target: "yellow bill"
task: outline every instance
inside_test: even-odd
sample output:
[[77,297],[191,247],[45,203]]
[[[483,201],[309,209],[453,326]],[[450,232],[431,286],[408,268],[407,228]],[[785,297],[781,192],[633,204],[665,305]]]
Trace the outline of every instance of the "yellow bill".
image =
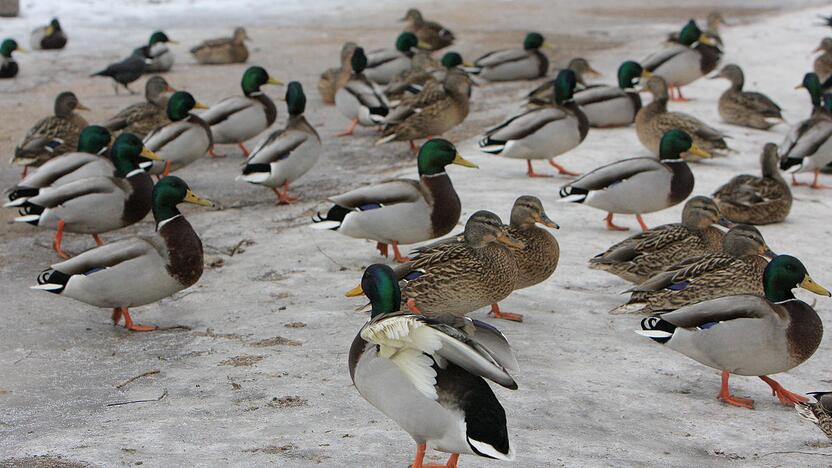
[[362,286],[359,283],[359,285],[352,289],[346,292],[345,296],[348,297],[355,297],[363,295],[364,293]]
[[194,106],[195,109],[210,109],[208,108],[210,107],[205,104],[200,102],[196,102]]
[[806,274],[803,280],[799,285],[802,288],[819,295],[828,296],[832,296],[828,290],[820,285],[814,282],[810,276]]
[[267,84],[278,85],[283,85],[283,82],[274,78],[270,77],[269,77],[267,81]]
[[479,167],[475,164],[463,158],[461,154],[457,153],[452,163],[458,165],[471,168],[477,168]]
[[188,190],[184,199],[185,202],[209,207],[214,207],[214,203],[209,200],[200,197],[195,194],[190,190]]
[[686,152],[693,155],[703,158],[711,158],[712,156],[710,153],[702,149],[695,144],[693,144]]
[[142,157],[153,160],[161,160],[163,159],[156,154],[156,153],[149,149],[145,147],[143,147],[140,154]]

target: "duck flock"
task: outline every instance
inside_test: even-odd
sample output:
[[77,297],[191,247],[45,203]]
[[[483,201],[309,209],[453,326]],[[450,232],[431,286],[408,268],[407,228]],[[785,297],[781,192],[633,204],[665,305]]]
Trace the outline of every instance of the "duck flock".
[[[786,389],[770,376],[792,369],[812,357],[821,342],[823,326],[813,307],[792,295],[796,287],[827,297],[831,292],[813,281],[801,259],[772,252],[756,226],[784,222],[794,202],[790,185],[822,190],[821,175],[832,163],[832,81],[832,37],[821,40],[813,70],[801,78],[813,104],[804,121],[785,123],[780,106],[761,92],[744,90],[745,76],[739,65],[722,63],[721,13],[710,13],[704,30],[692,19],[640,62],[623,57],[613,84],[589,84],[585,78],[600,75],[585,59],[573,58],[566,68],[551,70],[545,37],[535,31],[518,38],[517,47],[488,52],[470,63],[451,50],[456,35],[412,8],[404,17],[405,28],[388,49],[366,50],[354,41],[343,44],[340,65],[322,72],[317,90],[321,101],[346,118],[340,138],[352,136],[359,125],[379,132],[366,146],[410,144],[419,178],[387,179],[327,198],[328,206],[313,217],[310,227],[377,243],[378,253],[395,261],[370,265],[347,297],[366,296],[369,318],[349,347],[348,370],[360,395],[411,435],[417,445],[413,467],[456,467],[461,454],[505,460],[515,457],[504,410],[487,381],[515,390],[519,366],[509,341],[494,325],[468,316],[487,306],[493,318],[522,322],[523,315],[501,310],[499,304],[515,291],[553,280],[560,256],[559,243],[547,228],[558,229],[537,196],[517,196],[507,225],[497,214],[481,209],[466,219],[463,232],[451,234],[460,220],[462,204],[446,168],[453,165],[476,169],[443,134],[463,123],[470,112],[473,89],[504,81],[535,80],[536,85],[499,125],[482,130],[477,145],[482,153],[525,161],[528,178],[552,177],[539,171],[543,161],[571,180],[551,193],[559,201],[585,205],[606,213],[606,229],[619,231],[614,215],[634,215],[642,229],[588,260],[588,266],[632,282],[629,299],[610,313],[645,315],[633,324],[640,335],[723,373],[718,397],[726,404],[753,409],[754,401],[731,394],[729,376],[758,376],[784,405],[790,405],[832,438],[832,392],[815,392],[816,402]],[[175,64],[169,36],[159,30],[126,58],[91,75],[111,79],[117,94],[147,74],[144,102],[135,103],[105,121],[92,125],[76,112],[87,109],[70,90],[56,96],[54,114],[37,122],[18,144],[11,162],[24,168],[21,180],[7,190],[5,208],[19,211],[15,221],[54,231],[54,251],[62,259],[39,274],[34,288],[112,311],[112,321],[138,333],[157,329],[134,322],[129,309],[160,301],[199,282],[204,267],[201,238],[176,207],[183,203],[213,206],[172,173],[206,158],[220,157],[216,145],[237,145],[247,157],[237,180],[273,190],[279,204],[294,204],[289,188],[319,161],[322,137],[304,116],[308,98],[300,82],[288,82],[281,110],[262,88],[283,85],[261,66],[249,66],[240,78],[242,93],[205,105],[159,76]],[[695,165],[733,153],[726,134],[684,111],[683,87],[704,77],[727,80],[730,85],[717,100],[719,116],[728,124],[762,130],[778,125],[791,126],[785,141],[760,147],[760,175],[737,174],[709,196],[694,193]],[[652,156],[621,159],[579,175],[554,160],[581,145],[589,133],[610,127],[631,127]],[[208,40],[190,50],[199,64],[218,65],[249,61],[246,29],[237,28],[231,37]],[[32,49],[62,49],[69,41],[57,18],[31,33]],[[142,221],[152,211],[157,230],[106,244],[99,236]],[[28,73],[14,60],[19,44],[12,38],[2,41],[0,78]],[[98,246],[72,257],[61,248],[64,234],[92,234]],[[649,228],[641,216],[684,203],[680,222]],[[427,447],[452,454],[445,465],[424,464]],[[288,115],[282,128],[272,129],[284,105]],[[433,241],[403,254],[401,246]]]

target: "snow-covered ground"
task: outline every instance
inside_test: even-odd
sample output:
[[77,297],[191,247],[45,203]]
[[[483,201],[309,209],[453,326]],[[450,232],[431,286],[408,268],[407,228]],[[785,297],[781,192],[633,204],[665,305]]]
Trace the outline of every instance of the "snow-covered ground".
[[[185,325],[193,329],[131,334],[108,324],[109,314],[67,299],[27,290],[38,272],[55,259],[46,246],[51,234],[17,226],[1,234],[0,269],[0,466],[4,458],[48,455],[91,465],[203,466],[234,465],[406,467],[414,448],[409,437],[364,401],[352,387],[346,367],[348,345],[367,316],[352,311],[359,303],[342,297],[359,280],[364,267],[380,260],[370,243],[307,228],[309,214],[325,205],[315,201],[363,181],[392,175],[416,177],[404,146],[371,147],[371,134],[338,141],[330,136],[346,123],[334,109],[310,104],[310,115],[326,139],[327,158],[296,189],[306,200],[292,208],[274,207],[267,191],[232,184],[240,160],[203,161],[182,171],[196,191],[218,199],[227,208],[217,211],[187,209],[186,214],[202,237],[211,265],[198,285],[165,301],[133,311],[137,321],[165,326]],[[781,407],[759,379],[732,378],[733,391],[758,401],[753,412],[717,402],[719,374],[633,333],[641,317],[606,314],[626,298],[617,294],[628,286],[616,277],[586,268],[586,260],[625,235],[604,230],[601,213],[589,207],[556,203],[557,191],[566,178],[528,180],[523,162],[481,154],[470,137],[458,143],[463,155],[480,165],[480,170],[452,167],[449,171],[463,203],[463,219],[480,208],[494,211],[506,220],[514,198],[525,193],[541,197],[550,217],[560,224],[561,263],[549,282],[512,294],[503,307],[526,315],[524,324],[497,322],[516,349],[521,367],[518,391],[494,389],[506,409],[518,461],[511,465],[463,456],[462,467],[627,466],[722,466],[729,461],[744,466],[824,466],[832,451],[816,444],[823,434],[799,420],[792,409]],[[829,30],[812,26],[816,14],[829,12],[823,7],[767,15],[722,31],[727,53],[722,63],[738,63],[746,72],[746,88],[765,92],[781,105],[790,124],[803,119],[810,112],[808,95],[793,88],[811,68],[811,51]],[[720,124],[715,103],[728,82],[701,80],[684,89],[693,102],[671,105],[671,109],[691,113],[729,132],[736,154],[694,166],[697,194],[708,194],[735,174],[758,173],[757,159],[764,142],[782,140],[787,125],[763,132]],[[784,224],[760,227],[772,250],[801,257],[816,281],[832,287],[832,262],[824,246],[830,235],[830,193],[797,188],[791,215]],[[592,130],[581,147],[557,159],[572,170],[585,171],[620,158],[646,154],[632,129]],[[610,82],[620,61],[645,57],[670,28],[665,20],[646,27],[621,26],[628,43],[620,47],[597,48],[587,56]],[[490,85],[474,89],[474,110],[459,135],[471,136],[511,111],[527,84]],[[825,359],[832,345],[827,337],[813,359],[777,379],[790,390],[802,392],[832,389]],[[314,94],[314,77],[293,54],[278,76],[292,79],[291,66],[301,67],[309,95]],[[650,225],[678,221],[682,206],[644,217]],[[480,41],[460,42],[462,51],[482,52],[487,38]],[[87,238],[73,237],[67,245],[75,252],[92,244]],[[125,380],[154,368],[160,372],[115,389]],[[817,310],[827,320],[832,304],[818,297]],[[117,406],[106,404],[160,397],[161,401]],[[595,15],[577,16],[585,29],[593,29]],[[287,46],[298,48],[310,35],[300,32]],[[192,85],[213,100],[220,98],[197,81]],[[126,98],[102,100],[102,106],[119,107]],[[548,14],[547,2],[524,2]],[[0,138],[6,150],[20,134]],[[143,222],[134,232],[149,232],[153,225]],[[635,221],[622,216],[617,222],[637,228]],[[391,34],[385,30],[366,32],[375,38]],[[1,180],[14,180],[7,165]],[[327,65],[338,55],[331,45]]]

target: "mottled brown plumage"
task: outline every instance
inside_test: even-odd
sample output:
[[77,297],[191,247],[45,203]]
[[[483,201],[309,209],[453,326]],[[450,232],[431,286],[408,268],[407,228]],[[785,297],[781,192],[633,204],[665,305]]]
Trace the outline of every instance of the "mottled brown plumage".
[[160,76],[153,76],[147,82],[145,88],[146,101],[133,104],[125,108],[102,125],[112,132],[125,132],[134,134],[142,139],[154,129],[170,122],[166,112],[167,102],[171,92],[176,91]]
[[514,258],[518,268],[518,275],[514,290],[521,289],[541,283],[552,275],[557,267],[559,259],[559,245],[556,239],[548,230],[538,227],[536,223],[541,223],[549,227],[558,228],[559,226],[548,218],[539,199],[533,196],[521,196],[516,200],[512,210],[508,235],[524,244],[523,248],[510,251]]
[[782,121],[781,108],[767,96],[758,92],[743,91],[744,81],[744,75],[742,70],[738,65],[728,64],[712,79],[721,78],[728,79],[731,83],[730,88],[721,94],[718,104],[718,110],[721,117],[725,122],[736,125],[765,130]]
[[832,441],[832,392],[810,392],[809,394],[815,397],[816,402],[808,402],[795,405],[795,409],[801,417],[817,425],[828,438]]
[[191,49],[192,54],[200,64],[219,64],[244,63],[248,60],[249,53],[244,41],[250,39],[247,35],[245,29],[241,27],[237,27],[234,31],[233,36],[206,40],[201,44]]
[[813,70],[818,76],[821,82],[825,82],[832,74],[832,38],[828,37],[822,40],[820,44],[815,50],[815,52],[823,52],[813,61]]
[[436,51],[451,45],[455,38],[453,33],[438,23],[433,21],[425,20],[419,10],[415,9],[409,9],[402,21],[408,22],[403,31],[414,33],[420,41],[429,46],[428,50]]
[[34,125],[27,133],[22,143],[16,147],[14,156],[12,160],[12,164],[37,167],[53,157],[75,150],[78,146],[78,140],[82,129],[88,125],[87,121],[75,112],[75,110],[88,110],[88,108],[82,105],[73,92],[62,92],[56,98],[54,108],[54,115],[44,118]]

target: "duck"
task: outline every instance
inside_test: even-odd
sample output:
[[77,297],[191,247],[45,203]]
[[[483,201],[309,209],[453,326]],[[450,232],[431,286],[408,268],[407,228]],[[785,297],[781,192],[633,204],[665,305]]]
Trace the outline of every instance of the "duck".
[[[710,11],[706,18],[706,30],[702,33],[713,40],[721,47],[724,45],[719,31],[721,25],[728,26],[728,24],[721,13],[718,11]],[[668,42],[679,43],[679,32],[677,31],[668,35]]]
[[0,79],[15,78],[19,71],[19,66],[13,55],[14,52],[25,52],[25,49],[21,48],[15,40],[11,39],[5,39],[0,46],[0,56],[3,60],[0,60]]
[[168,176],[157,182],[152,191],[152,210],[156,225],[156,232],[152,235],[134,236],[88,250],[70,259],[52,265],[38,275],[35,289],[70,298],[95,307],[113,309],[112,320],[117,325],[123,317],[126,330],[139,332],[152,331],[158,327],[135,324],[128,309],[159,301],[191,286],[199,280],[203,271],[203,249],[201,240],[190,224],[177,208],[180,203],[188,203],[211,207],[213,203],[196,195],[183,180],[175,176]]
[[662,77],[671,87],[676,89],[676,96],[670,95],[671,99],[675,101],[688,101],[681,93],[681,88],[710,73],[716,68],[721,59],[722,51],[716,46],[716,42],[701,31],[693,20],[690,20],[679,33],[679,44],[663,48],[639,62],[643,68],[654,75]]
[[418,9],[410,8],[400,21],[407,23],[405,27],[405,32],[410,32],[416,34],[417,38],[424,44],[424,48],[431,51],[440,50],[453,44],[455,37],[452,32],[438,23],[433,21],[425,20]]
[[131,104],[103,123],[103,126],[112,132],[128,132],[143,138],[154,129],[170,122],[166,114],[167,103],[172,93],[176,92],[162,76],[154,75],[145,82],[145,102]]
[[546,76],[550,60],[538,49],[543,48],[552,48],[540,33],[530,32],[525,36],[522,49],[506,49],[489,52],[475,60],[473,66],[466,70],[470,73],[484,80],[493,82],[500,81],[532,80]]
[[813,51],[815,53],[820,52],[822,53],[813,60],[813,70],[818,76],[821,82],[825,82],[832,74],[832,37],[827,37],[821,40],[821,44]]
[[605,271],[632,283],[639,284],[676,263],[692,258],[721,251],[724,232],[713,225],[727,225],[718,206],[713,199],[705,196],[694,196],[685,203],[681,217],[681,223],[676,223],[661,225],[639,233],[615,244],[603,252],[590,259],[589,264],[590,269]]
[[[810,118],[792,127],[784,140],[778,148],[781,156],[780,169],[791,174],[793,187],[807,185],[813,189],[822,189],[830,187],[819,182],[820,171],[825,169],[832,161],[832,99],[832,95],[827,94],[822,97],[822,105],[817,105],[813,83],[817,81],[817,74],[811,73],[804,77],[804,86],[808,84],[813,104],[813,110]],[[795,174],[813,171],[814,175],[812,184],[797,181]]]
[[629,313],[655,314],[675,310],[687,305],[719,297],[738,294],[749,294],[763,296],[763,273],[769,259],[775,256],[757,229],[753,226],[740,224],[733,227],[725,234],[721,252],[687,259],[669,267],[642,283],[626,291],[633,293],[627,303],[612,310],[612,314]]
[[592,128],[604,128],[628,126],[634,123],[636,115],[642,107],[641,97],[635,87],[645,78],[649,78],[650,72],[644,70],[636,61],[625,61],[619,66],[617,74],[618,86],[602,85],[593,85],[576,91],[574,95],[575,102],[586,116]]
[[64,48],[68,42],[68,38],[65,32],[62,28],[58,18],[52,18],[48,25],[38,27],[31,32],[30,39],[30,45],[33,50],[59,50]]
[[828,438],[832,441],[832,392],[808,392],[815,398],[815,402],[800,402],[795,405],[795,409],[800,417],[817,425]]
[[463,61],[462,56],[456,52],[446,52],[438,62],[422,51],[416,51],[414,55],[412,68],[398,76],[384,88],[384,92],[390,101],[391,106],[398,107],[405,99],[409,100],[414,95],[419,94],[427,87],[434,86],[443,82],[447,76],[448,71],[471,65]]
[[335,135],[340,137],[352,135],[355,129],[359,124],[363,126],[374,126],[383,124],[386,116],[389,112],[390,104],[380,87],[375,83],[369,80],[363,73],[367,64],[367,58],[362,47],[358,47],[354,50],[351,60],[352,74],[346,84],[335,93],[335,107],[346,117],[352,120],[348,129]]
[[456,467],[461,454],[501,460],[514,460],[514,451],[509,438],[505,411],[485,379],[512,390],[519,388],[510,373],[515,371],[513,352],[505,337],[495,328],[479,322],[475,332],[470,334],[425,317],[399,311],[400,290],[390,266],[373,264],[365,270],[359,287],[347,292],[348,296],[366,295],[370,300],[370,318],[361,328],[351,344],[348,361],[349,372],[356,389],[362,397],[392,420],[413,438],[416,444],[416,453],[412,468],[426,468],[440,465],[423,463],[427,447],[452,454],[444,467]]
[[743,91],[744,79],[744,74],[741,68],[735,64],[727,64],[711,79],[725,78],[731,82],[731,87],[721,95],[718,102],[718,110],[723,121],[731,124],[758,129],[767,130],[776,124],[784,121],[781,107],[764,94],[757,92]]
[[61,258],[70,258],[62,249],[63,232],[91,234],[98,245],[103,245],[100,235],[141,221],[150,212],[153,183],[149,175],[139,168],[139,156],[150,159],[159,159],[152,151],[147,150],[137,136],[126,133],[118,136],[109,155],[116,172],[112,175],[91,177],[39,188],[37,194],[27,197],[21,197],[4,205],[5,208],[18,208],[20,215],[13,221],[27,223],[40,228],[56,229],[53,248]]
[[531,159],[545,159],[562,174],[573,176],[579,175],[554,162],[554,158],[580,145],[586,137],[589,129],[588,119],[574,101],[573,95],[577,81],[574,71],[566,69],[559,73],[554,84],[554,99],[551,103],[522,111],[487,131],[478,144],[481,151],[515,159],[527,159],[527,176],[532,177],[548,177],[534,171]]
[[194,56],[198,63],[206,65],[240,63],[245,63],[250,55],[244,41],[251,40],[244,27],[235,27],[232,37],[226,37],[207,40],[190,50],[191,54]]
[[649,230],[641,215],[669,208],[687,199],[694,187],[694,176],[685,160],[681,156],[683,152],[705,158],[710,157],[709,153],[701,149],[685,131],[675,129],[666,132],[661,139],[659,158],[647,157],[628,158],[598,167],[569,184],[562,187],[559,192],[562,201],[585,204],[608,212],[606,219],[606,227],[610,230],[627,230],[628,228],[615,225],[613,221],[613,214],[634,214],[643,231]]
[[333,205],[323,217],[319,212],[313,219],[313,228],[333,230],[354,238],[375,240],[380,254],[387,257],[388,244],[392,244],[394,258],[398,263],[409,260],[399,252],[398,244],[411,244],[441,237],[449,233],[456,225],[461,213],[461,202],[446,171],[446,165],[457,165],[472,168],[478,167],[462,157],[452,143],[442,138],[434,138],[422,144],[417,159],[419,180],[403,179],[391,179],[363,187],[329,198]]
[[23,140],[15,149],[15,153],[11,163],[24,166],[24,177],[29,167],[37,167],[52,158],[70,151],[78,146],[78,139],[82,129],[88,126],[88,122],[74,111],[89,111],[90,109],[81,103],[73,92],[66,91],[61,93],[56,97],[54,105],[54,115],[39,120],[27,133]]
[[761,177],[745,174],[736,176],[716,190],[713,194],[714,199],[725,217],[733,222],[746,224],[759,225],[771,224],[783,222],[789,214],[793,198],[789,186],[780,173],[779,168],[780,159],[777,145],[773,143],[766,143],[760,155]]
[[79,137],[77,151],[63,154],[47,161],[33,173],[28,175],[15,185],[5,192],[10,202],[22,198],[27,198],[37,195],[40,188],[62,185],[69,182],[89,177],[115,175],[115,168],[107,154],[112,138],[111,133],[104,127],[96,125],[91,125],[84,128]]
[[[566,68],[573,71],[575,73],[577,84],[582,86],[576,91],[576,95],[583,89],[588,87],[585,76],[600,77],[601,73],[594,69],[585,58],[577,57],[570,60]],[[547,103],[552,101],[553,97],[553,92],[554,78],[544,82],[526,95],[528,103]],[[555,79],[561,69],[555,69],[554,73]]]
[[147,45],[137,48],[136,51],[140,51],[145,60],[144,73],[157,73],[169,71],[173,66],[175,59],[172,51],[168,48],[167,44],[177,44],[178,42],[171,39],[163,31],[155,31],[150,37]]
[[108,65],[105,69],[92,74],[91,77],[101,76],[110,78],[114,81],[113,86],[115,93],[119,95],[119,85],[123,86],[130,94],[137,94],[129,86],[129,84],[138,80],[145,71],[146,59],[142,50],[139,48],[133,51],[128,57],[120,61]]
[[190,164],[206,154],[213,147],[214,141],[212,128],[200,117],[191,112],[194,109],[208,109],[206,105],[196,101],[190,93],[182,91],[177,91],[170,98],[167,105],[167,116],[171,123],[156,128],[147,135],[144,140],[145,146],[159,156],[160,161],[144,161],[140,166],[151,174],[167,176],[171,171],[180,169]]
[[653,101],[639,110],[635,119],[636,129],[639,140],[646,148],[655,154],[659,153],[660,142],[663,135],[671,129],[679,129],[685,131],[691,136],[698,147],[709,153],[729,151],[729,148],[725,140],[727,136],[723,132],[708,125],[695,117],[688,114],[677,112],[668,112],[667,107],[668,98],[666,81],[661,77],[653,75],[649,78],[642,92],[650,92],[653,96]]
[[769,376],[790,370],[808,360],[818,348],[823,334],[821,320],[813,308],[793,295],[792,289],[800,287],[822,296],[830,296],[829,291],[813,281],[802,262],[793,256],[779,255],[770,262],[764,272],[763,281],[765,296],[735,295],[710,300],[681,308],[673,312],[643,319],[638,333],[691,358],[704,365],[722,372],[722,382],[719,398],[727,404],[752,409],[753,400],[732,396],[729,387],[729,375],[757,376],[767,384],[782,403],[788,406],[807,401],[806,397],[789,391]]
[[228,97],[211,106],[199,116],[211,127],[214,143],[223,144],[236,144],[247,158],[251,152],[245,147],[244,142],[255,137],[267,129],[275,122],[277,115],[277,110],[273,101],[260,90],[263,85],[283,85],[281,81],[271,77],[263,67],[257,66],[251,66],[243,73],[241,84],[244,95]]
[[340,56],[340,66],[328,69],[321,74],[318,83],[318,92],[323,103],[327,105],[335,105],[335,93],[344,86],[350,78],[352,74],[351,58],[358,45],[351,41],[343,43]]
[[417,46],[426,47],[426,44],[419,42],[415,34],[408,32],[403,32],[397,37],[394,49],[380,49],[367,53],[367,65],[364,71],[364,75],[370,80],[380,85],[386,85],[400,74],[412,68],[412,58],[414,54],[414,50]]
[[[240,179],[246,182],[271,188],[278,199],[278,204],[292,204],[298,199],[289,195],[289,184],[300,178],[312,168],[319,160],[322,149],[320,137],[304,116],[306,98],[301,84],[295,80],[288,84],[285,98],[289,114],[289,118],[284,128],[271,133],[254,149],[245,164]],[[282,186],[283,191],[277,190]]]

